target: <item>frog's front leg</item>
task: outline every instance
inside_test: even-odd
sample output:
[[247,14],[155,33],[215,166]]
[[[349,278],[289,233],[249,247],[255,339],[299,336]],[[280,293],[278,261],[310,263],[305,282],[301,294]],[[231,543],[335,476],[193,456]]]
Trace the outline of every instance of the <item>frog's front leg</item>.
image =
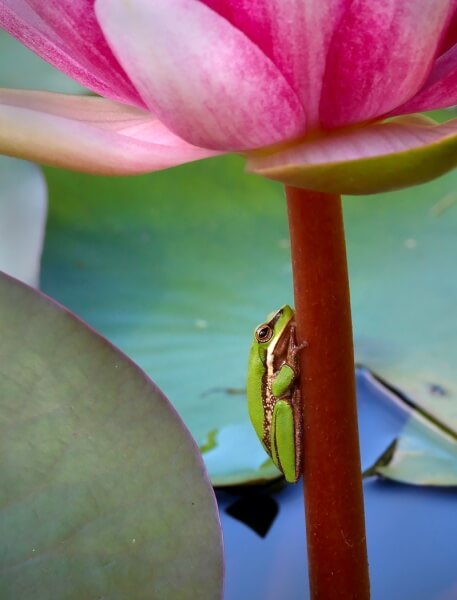
[[297,374],[298,370],[297,361],[297,356],[299,352],[308,346],[308,343],[305,341],[300,344],[297,344],[295,335],[296,329],[295,325],[292,325],[290,332],[289,343],[287,355],[287,362],[293,369]]
[[287,394],[292,388],[298,372],[297,354],[308,345],[306,341],[298,345],[296,342],[295,333],[295,326],[292,326],[291,329],[286,360],[275,374],[272,384],[272,393],[277,399]]
[[286,395],[292,389],[294,381],[296,376],[296,372],[292,366],[285,362],[276,373],[275,373],[271,389],[272,395],[276,398],[280,398]]

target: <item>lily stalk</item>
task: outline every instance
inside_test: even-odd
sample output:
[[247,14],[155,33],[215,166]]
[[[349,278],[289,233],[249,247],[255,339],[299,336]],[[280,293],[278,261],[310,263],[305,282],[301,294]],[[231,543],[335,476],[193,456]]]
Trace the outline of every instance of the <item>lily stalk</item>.
[[310,590],[312,599],[339,600],[346,599],[367,600],[370,596],[357,416],[353,342],[347,265],[341,197],[286,187],[291,245],[297,331],[297,342],[307,342],[307,347],[299,354],[300,366],[300,381],[303,415],[303,470]]

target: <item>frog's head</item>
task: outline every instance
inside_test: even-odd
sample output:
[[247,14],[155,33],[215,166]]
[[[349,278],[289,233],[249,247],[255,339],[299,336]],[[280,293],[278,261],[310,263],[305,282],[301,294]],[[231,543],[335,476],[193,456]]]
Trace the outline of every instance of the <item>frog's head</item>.
[[261,324],[255,329],[254,336],[255,343],[257,344],[258,349],[261,359],[265,358],[268,348],[275,347],[285,330],[289,328],[291,322],[294,316],[294,310],[288,305],[284,305],[275,312],[271,313],[267,318],[267,321]]

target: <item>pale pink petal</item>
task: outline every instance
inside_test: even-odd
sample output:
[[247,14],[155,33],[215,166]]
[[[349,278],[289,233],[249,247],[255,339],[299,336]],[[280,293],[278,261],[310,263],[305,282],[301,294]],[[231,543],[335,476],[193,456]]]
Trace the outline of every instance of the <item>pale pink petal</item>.
[[319,105],[329,46],[335,30],[347,4],[347,0],[265,0],[261,1],[245,0],[203,0],[206,4],[242,31],[259,46],[262,50],[278,67],[298,96],[306,113],[307,129],[311,130],[319,126]]
[[438,125],[433,121],[419,115],[399,118],[363,127],[335,131],[316,139],[303,142],[270,154],[248,155],[247,170],[286,184],[329,193],[366,194],[401,188],[430,180],[457,166],[457,119]]
[[95,7],[97,16],[107,39],[115,54],[150,109],[177,134],[196,145],[225,150],[236,150],[266,146],[303,134],[305,123],[303,110],[299,100],[282,74],[270,59],[242,32],[198,0],[96,0]]
[[391,115],[398,115],[449,107],[457,103],[457,0],[454,0],[454,6],[449,23],[443,39],[440,45],[439,56],[435,62],[428,78],[422,87],[415,96],[392,111]]
[[321,101],[321,121],[324,128],[331,129],[371,119],[390,111],[412,97],[421,87],[428,76],[444,32],[449,24],[449,18],[455,6],[454,0],[385,0],[378,2],[363,0],[346,1],[347,9],[336,30],[329,51]]
[[393,111],[392,114],[405,114],[442,108],[451,106],[457,104],[457,43],[437,60],[431,73],[427,81],[419,93],[410,100]]
[[100,98],[0,89],[0,153],[20,157],[54,166],[98,174],[123,175],[159,170],[214,155],[213,151],[192,146],[174,134],[149,112]]
[[140,106],[144,106],[136,91],[109,48],[96,20],[93,8],[94,0],[0,0],[0,26],[47,61],[80,83],[103,96]]

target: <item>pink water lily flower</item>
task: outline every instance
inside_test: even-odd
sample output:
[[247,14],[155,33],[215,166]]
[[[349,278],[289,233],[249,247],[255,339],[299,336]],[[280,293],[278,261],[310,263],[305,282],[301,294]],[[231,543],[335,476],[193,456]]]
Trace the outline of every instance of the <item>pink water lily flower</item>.
[[413,113],[452,106],[457,102],[457,0],[224,0],[0,0],[0,25],[43,58],[100,96],[79,97],[20,90],[0,90],[0,152],[62,167],[103,174],[128,174],[158,170],[219,153],[238,152],[247,158],[247,169],[290,185],[328,192],[365,193],[396,188],[431,179],[457,165],[457,120],[441,124]]

